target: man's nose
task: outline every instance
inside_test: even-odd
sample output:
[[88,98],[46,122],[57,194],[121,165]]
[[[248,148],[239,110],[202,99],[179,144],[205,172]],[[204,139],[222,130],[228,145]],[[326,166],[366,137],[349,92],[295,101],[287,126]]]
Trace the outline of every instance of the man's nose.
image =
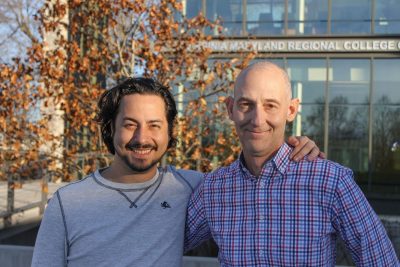
[[147,131],[146,127],[140,126],[138,127],[137,127],[135,131],[133,136],[133,140],[138,143],[142,144],[146,143],[146,142],[148,138],[148,129]]
[[251,115],[252,116],[251,121],[253,125],[257,127],[262,125],[265,123],[266,119],[266,115],[264,110],[262,106],[258,106],[258,104],[254,109]]

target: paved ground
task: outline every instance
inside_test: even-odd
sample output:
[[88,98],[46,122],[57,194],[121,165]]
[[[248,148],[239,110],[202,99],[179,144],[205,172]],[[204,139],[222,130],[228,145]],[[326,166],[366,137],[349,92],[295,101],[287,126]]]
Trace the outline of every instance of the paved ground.
[[[15,189],[15,199],[14,208],[21,208],[25,206],[36,202],[40,202],[42,193],[41,190],[41,181],[39,180],[37,181],[27,182],[22,185],[22,188],[18,189]],[[16,225],[34,220],[40,220],[39,208],[33,208],[17,214],[13,215],[12,220],[12,224]],[[7,182],[0,182],[0,215],[7,210]],[[48,187],[49,191],[48,197],[50,197],[57,189],[66,183],[49,183]],[[4,220],[0,218],[0,229],[4,228]]]

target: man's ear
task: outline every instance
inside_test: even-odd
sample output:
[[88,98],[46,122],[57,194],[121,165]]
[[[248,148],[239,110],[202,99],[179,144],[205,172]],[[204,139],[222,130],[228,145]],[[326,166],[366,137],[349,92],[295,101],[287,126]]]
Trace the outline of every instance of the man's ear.
[[288,108],[287,119],[285,119],[289,122],[292,122],[295,118],[297,114],[299,106],[299,99],[298,98],[290,100],[290,103]]
[[233,110],[234,100],[231,96],[228,97],[224,100],[226,101],[224,101],[228,112],[229,118],[232,119]]

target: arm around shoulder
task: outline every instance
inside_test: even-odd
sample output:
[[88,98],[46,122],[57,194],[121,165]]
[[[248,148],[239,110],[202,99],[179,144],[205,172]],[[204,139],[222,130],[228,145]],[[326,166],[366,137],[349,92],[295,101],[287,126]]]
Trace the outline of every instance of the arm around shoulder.
[[53,195],[52,200],[50,200],[44,213],[36,240],[33,254],[32,265],[30,266],[65,266],[66,260],[66,233],[64,225],[64,220],[61,207],[58,192]]

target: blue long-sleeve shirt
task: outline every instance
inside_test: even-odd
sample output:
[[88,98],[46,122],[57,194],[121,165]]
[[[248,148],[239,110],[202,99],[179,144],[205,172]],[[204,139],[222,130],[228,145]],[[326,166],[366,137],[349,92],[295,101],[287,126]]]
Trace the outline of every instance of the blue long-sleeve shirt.
[[311,162],[304,160],[297,163],[289,160],[291,149],[288,145],[284,144],[273,158],[264,165],[259,177],[252,176],[240,159],[229,166],[218,170],[208,175],[189,201],[185,243],[188,248],[198,245],[205,239],[213,237],[219,248],[218,258],[222,266],[335,266],[335,245],[337,233],[343,239],[357,266],[400,266],[392,245],[379,219],[370,206],[359,188],[354,181],[352,171],[328,160],[318,159]]

